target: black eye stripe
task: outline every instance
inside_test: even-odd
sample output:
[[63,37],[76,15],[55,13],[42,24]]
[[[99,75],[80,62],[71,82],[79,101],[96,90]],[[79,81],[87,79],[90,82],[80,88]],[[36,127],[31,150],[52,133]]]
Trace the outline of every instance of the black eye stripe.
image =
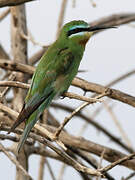
[[67,33],[68,37],[69,36],[73,34],[77,34],[75,33],[87,31],[90,29],[88,28],[77,28],[75,29],[69,30]]

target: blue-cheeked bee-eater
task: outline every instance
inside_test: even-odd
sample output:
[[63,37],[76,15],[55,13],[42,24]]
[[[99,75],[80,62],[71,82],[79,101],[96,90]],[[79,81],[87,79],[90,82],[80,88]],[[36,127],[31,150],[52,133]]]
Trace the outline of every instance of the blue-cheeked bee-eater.
[[32,78],[31,86],[25,99],[23,107],[17,119],[9,131],[9,133],[15,129],[20,123],[25,122],[25,128],[18,145],[18,152],[24,143],[31,130],[37,121],[40,115],[43,113],[44,109],[48,107],[55,96],[61,95],[67,91],[73,79],[77,74],[81,59],[82,59],[86,44],[93,33],[95,31],[103,29],[111,28],[113,27],[102,26],[104,25],[91,26],[87,23],[83,21],[79,20],[80,21],[72,21],[64,25],[60,33],[58,38],[48,49],[45,54],[41,57],[40,61]]

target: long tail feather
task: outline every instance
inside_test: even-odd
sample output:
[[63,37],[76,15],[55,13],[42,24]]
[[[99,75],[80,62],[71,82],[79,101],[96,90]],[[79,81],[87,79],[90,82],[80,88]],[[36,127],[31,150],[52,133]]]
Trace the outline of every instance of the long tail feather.
[[25,105],[26,104],[24,104],[22,109],[16,120],[8,132],[8,134],[9,134],[14,131],[14,129],[22,123],[22,122],[26,119],[21,117],[23,117],[23,113]]
[[37,121],[39,116],[38,117],[38,113],[37,115],[38,111],[36,111],[29,117],[28,121],[29,121],[26,125],[23,133],[17,147],[17,152],[19,153],[20,150],[23,145],[24,145],[25,141],[27,138],[31,130]]
[[32,128],[33,128],[39,117],[43,112],[45,108],[47,108],[50,104],[52,100],[55,95],[55,93],[52,93],[37,110],[32,113],[29,118],[26,122],[26,125],[23,133],[17,147],[17,152],[19,153],[20,150],[23,145],[24,145],[25,141],[27,138]]
[[49,97],[54,96],[53,93],[53,91],[49,91],[51,92],[46,96],[42,98],[41,99],[38,103],[33,106],[30,106],[26,108],[25,104],[24,104],[22,109],[17,119],[14,123],[10,130],[9,129],[8,134],[11,132],[13,132],[16,127],[24,121],[29,118],[30,115],[39,107],[40,107],[40,106],[44,101],[47,102],[49,101],[50,103],[50,99],[53,100]]

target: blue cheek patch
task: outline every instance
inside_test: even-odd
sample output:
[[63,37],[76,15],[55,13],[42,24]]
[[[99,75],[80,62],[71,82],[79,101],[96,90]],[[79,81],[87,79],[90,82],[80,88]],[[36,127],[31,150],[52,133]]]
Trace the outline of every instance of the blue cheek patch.
[[77,28],[88,28],[90,26],[82,25],[76,25],[72,27],[68,30],[73,30]]

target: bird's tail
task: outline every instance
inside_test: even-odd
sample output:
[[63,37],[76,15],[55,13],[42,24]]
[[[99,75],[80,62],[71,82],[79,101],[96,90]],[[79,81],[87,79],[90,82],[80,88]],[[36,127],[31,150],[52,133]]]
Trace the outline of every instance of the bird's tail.
[[39,116],[43,113],[44,109],[48,107],[50,104],[52,100],[55,95],[55,92],[51,94],[43,103],[43,104],[40,105],[37,110],[32,113],[26,122],[26,125],[23,133],[17,147],[17,152],[18,154],[20,150],[23,145],[24,145],[25,141],[27,138],[31,130],[34,126],[35,124],[38,120]]
[[36,110],[29,118],[27,121],[28,121],[26,124],[24,131],[18,144],[17,148],[17,152],[18,154],[20,150],[23,145],[24,145],[25,141],[27,138],[31,130],[37,121],[40,114],[38,114],[38,110]]

